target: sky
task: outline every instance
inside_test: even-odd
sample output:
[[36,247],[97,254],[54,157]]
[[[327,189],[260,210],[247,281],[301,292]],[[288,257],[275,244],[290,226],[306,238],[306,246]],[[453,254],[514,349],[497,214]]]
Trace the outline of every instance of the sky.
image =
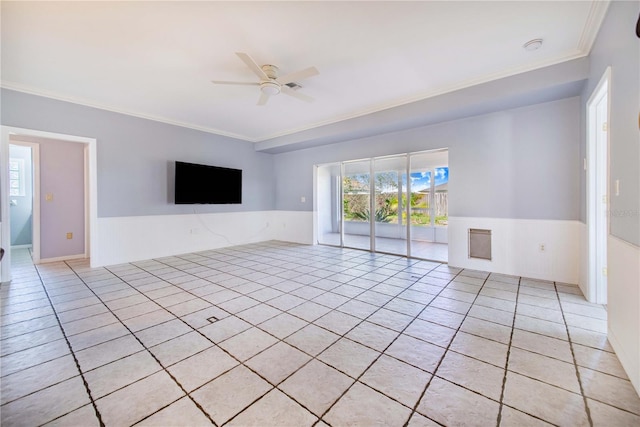
[[[412,186],[411,191],[418,191],[430,188],[431,182],[431,172],[415,172],[410,174]],[[448,179],[449,171],[447,166],[442,168],[435,168],[435,185],[437,186],[448,183]]]

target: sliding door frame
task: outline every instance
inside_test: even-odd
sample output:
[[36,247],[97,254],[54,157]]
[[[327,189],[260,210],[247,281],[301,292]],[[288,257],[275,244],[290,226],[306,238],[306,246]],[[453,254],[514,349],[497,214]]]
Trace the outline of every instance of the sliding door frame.
[[[345,245],[344,182],[346,164],[369,161],[369,237],[370,243],[368,251],[401,256],[412,257],[411,242],[412,235],[411,228],[411,196],[412,186],[411,177],[412,159],[415,155],[438,152],[448,150],[448,148],[437,149],[368,158],[318,164],[313,168],[316,175],[319,167],[330,165],[339,165],[340,174],[337,180],[337,192],[339,196],[337,209],[339,210],[339,228],[340,240],[339,247],[345,248],[352,248]],[[406,191],[402,191],[402,177],[398,177],[400,188],[399,194],[403,194],[406,198],[403,208],[398,212],[400,225],[402,225],[402,210],[406,216],[406,255],[376,251],[376,225],[375,216],[376,200],[375,175],[375,161],[402,156],[406,156],[405,166],[406,186]],[[434,203],[435,174],[432,170],[431,187],[429,205],[431,209],[435,214]],[[314,201],[317,197],[317,183],[314,187]],[[434,213],[431,217],[432,228],[435,220]],[[315,239],[317,244],[325,244],[319,242],[319,239]],[[314,230],[314,234],[319,235],[318,230]],[[316,176],[313,181],[317,182]]]

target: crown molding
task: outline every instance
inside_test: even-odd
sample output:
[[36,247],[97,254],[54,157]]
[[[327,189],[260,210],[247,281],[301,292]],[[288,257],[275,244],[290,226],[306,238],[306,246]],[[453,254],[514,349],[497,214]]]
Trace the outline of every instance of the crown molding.
[[99,109],[167,124],[187,128],[217,135],[254,143],[259,141],[245,135],[237,134],[216,129],[197,125],[191,123],[173,120],[168,118],[124,109],[109,105],[101,104],[81,98],[74,97],[25,85],[20,84],[3,80],[0,84],[0,87],[11,90],[33,95],[57,100]]
[[586,56],[588,52],[577,50],[566,55],[523,66],[510,68],[503,71],[486,75],[479,78],[471,79],[457,84],[439,88],[406,98],[376,105],[350,114],[343,115],[322,121],[314,122],[308,125],[282,131],[277,133],[254,138],[244,135],[223,131],[219,129],[196,125],[191,123],[173,120],[165,117],[151,115],[139,112],[127,110],[113,106],[96,103],[82,98],[73,97],[12,82],[4,81],[0,82],[0,87],[16,91],[86,106],[186,128],[253,143],[258,143],[291,135],[324,126],[334,124],[391,109],[416,102],[490,82],[566,62]]
[[608,10],[611,0],[593,0],[582,32],[582,33],[577,46],[577,50],[587,55],[589,54],[594,43],[600,28]]
[[443,87],[389,103],[380,104],[354,113],[300,127],[259,138],[255,142],[262,142],[306,131],[320,127],[337,123],[398,107],[408,104],[425,100],[431,98],[462,90],[475,86],[506,78],[547,67],[585,57],[585,53],[578,51],[574,51],[569,54],[555,58],[549,59],[525,66],[512,68],[496,73],[489,74],[475,79],[470,79],[458,84]]

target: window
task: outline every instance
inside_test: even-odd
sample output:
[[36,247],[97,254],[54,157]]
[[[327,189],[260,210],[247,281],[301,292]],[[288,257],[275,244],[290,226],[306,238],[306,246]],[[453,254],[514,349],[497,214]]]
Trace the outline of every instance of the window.
[[10,196],[25,196],[25,187],[24,164],[24,159],[17,159],[11,158],[9,163],[10,187]]

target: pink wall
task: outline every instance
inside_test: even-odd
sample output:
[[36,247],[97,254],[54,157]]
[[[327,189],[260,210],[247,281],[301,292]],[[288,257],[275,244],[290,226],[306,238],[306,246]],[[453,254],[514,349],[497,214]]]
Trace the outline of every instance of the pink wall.
[[[54,258],[75,255],[81,255],[85,253],[84,212],[85,202],[84,179],[84,144],[59,141],[48,140],[40,145],[40,177],[41,189],[40,200],[41,208],[40,255],[41,259]],[[66,235],[69,231],[74,234],[72,239],[67,239]],[[47,193],[53,196],[51,201],[46,200]]]

